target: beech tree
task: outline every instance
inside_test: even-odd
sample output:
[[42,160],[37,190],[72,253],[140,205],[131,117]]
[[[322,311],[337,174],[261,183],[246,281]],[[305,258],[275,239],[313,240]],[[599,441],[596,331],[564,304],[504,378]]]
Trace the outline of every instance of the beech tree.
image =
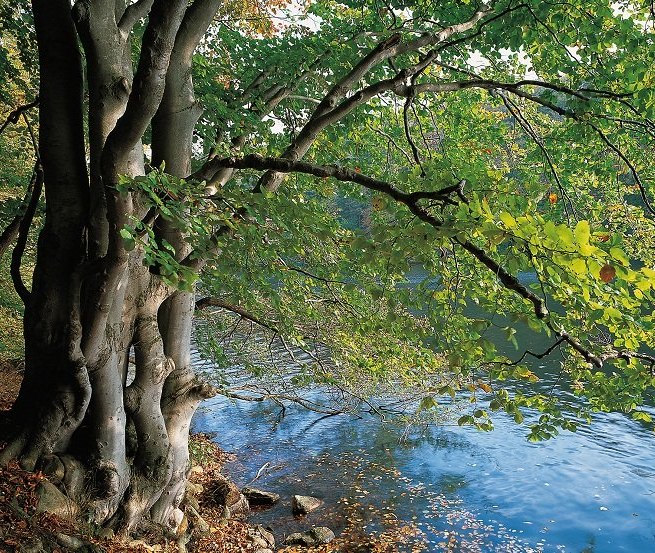
[[[34,176],[12,259],[12,278],[24,305],[25,375],[0,460],[62,474],[66,486],[83,477],[92,493],[89,508],[95,521],[129,535],[143,519],[174,529],[179,525],[188,466],[188,432],[194,409],[217,391],[195,374],[189,358],[194,307],[217,306],[273,331],[290,348],[305,349],[311,357],[299,379],[333,385],[368,402],[370,389],[401,384],[420,390],[420,410],[437,409],[440,396],[463,394],[477,405],[459,421],[490,429],[490,410],[506,410],[519,422],[535,408],[543,414],[529,427],[532,439],[548,438],[560,428],[574,428],[586,414],[502,383],[538,379],[523,361],[560,352],[563,373],[593,409],[620,409],[647,421],[639,406],[653,379],[653,229],[653,7],[639,0],[552,3],[533,0],[418,2],[317,1],[307,6],[231,4],[217,0],[33,0],[30,8],[5,6],[6,31],[35,40],[38,50],[38,100],[38,152]],[[512,342],[519,324],[552,337],[546,352],[526,350],[511,358],[500,354],[488,336],[497,328]],[[31,285],[25,283],[19,266],[43,186],[45,209]],[[428,274],[417,287],[403,286],[412,263],[421,265]],[[470,314],[474,303],[486,314]],[[537,277],[531,285],[519,273]]]

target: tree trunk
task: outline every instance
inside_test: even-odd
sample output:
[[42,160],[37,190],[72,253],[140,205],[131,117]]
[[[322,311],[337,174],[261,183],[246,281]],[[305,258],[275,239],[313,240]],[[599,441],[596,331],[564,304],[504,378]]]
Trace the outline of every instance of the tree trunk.
[[[191,419],[200,401],[213,394],[213,390],[197,378],[191,366],[190,348],[192,324],[195,303],[194,294],[178,291],[165,301],[159,312],[159,323],[165,352],[174,363],[175,368],[165,383],[162,400],[162,411],[165,418],[167,431],[171,440],[172,472],[161,497],[152,510],[152,517],[156,522],[169,525],[179,518],[178,507],[183,495],[189,468],[188,441]],[[164,96],[159,109],[153,121],[153,165],[158,166],[164,162],[168,173],[181,177],[191,174],[191,163],[193,140],[193,130],[202,111],[195,98],[191,73],[191,57],[220,3],[214,0],[201,5],[195,5],[187,14],[183,22],[172,53]],[[158,227],[159,234],[175,248],[177,257],[182,260],[189,252],[189,247],[178,230],[162,219]]]
[[[152,120],[154,162],[166,162],[168,172],[182,177],[190,173],[193,130],[201,111],[195,100],[190,76],[191,56],[218,7],[218,0],[199,0],[187,9],[187,0],[135,2],[126,9],[123,3],[80,0],[72,7],[67,0],[33,0],[41,70],[40,111],[40,147],[46,194],[46,220],[41,232],[31,292],[25,291],[26,371],[19,395],[10,415],[18,432],[6,437],[9,444],[0,454],[0,462],[18,459],[25,468],[34,469],[39,463],[66,483],[86,481],[66,491],[92,491],[89,507],[97,524],[108,525],[127,536],[145,517],[173,528],[181,521],[179,507],[188,474],[188,435],[191,418],[200,400],[214,391],[196,378],[189,363],[194,294],[176,292],[144,266],[141,248],[126,252],[120,233],[130,216],[143,217],[138,196],[117,193],[118,176],[144,174],[142,137]],[[136,73],[132,69],[131,26],[150,10]],[[84,80],[78,37],[84,49],[89,100],[88,132],[89,162],[87,174],[82,93]],[[188,254],[183,237],[163,221],[156,221],[156,232],[176,247],[179,257]],[[129,380],[129,351],[134,350],[134,380]]]

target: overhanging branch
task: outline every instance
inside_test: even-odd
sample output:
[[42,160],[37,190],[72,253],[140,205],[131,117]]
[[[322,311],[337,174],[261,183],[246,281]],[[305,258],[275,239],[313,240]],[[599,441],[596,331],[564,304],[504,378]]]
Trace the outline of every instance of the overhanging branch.
[[[453,202],[451,195],[455,192],[459,197],[460,201],[464,201],[462,190],[465,181],[434,191],[419,191],[407,193],[386,182],[343,167],[335,166],[323,166],[301,161],[292,161],[288,159],[268,157],[253,154],[240,158],[226,158],[214,161],[219,168],[223,166],[239,169],[271,170],[282,173],[298,172],[323,178],[330,177],[341,181],[359,184],[368,189],[380,192],[405,205],[419,219],[435,228],[443,227],[443,222],[434,216],[418,203],[421,199],[432,199],[448,203]],[[638,352],[620,351],[613,351],[600,355],[595,354],[564,329],[558,327],[549,320],[549,313],[544,299],[534,293],[480,247],[468,240],[454,237],[453,241],[491,271],[505,288],[512,291],[532,304],[535,317],[540,320],[544,320],[546,325],[558,336],[558,343],[565,343],[575,351],[589,363],[601,369],[605,360],[613,359],[638,359],[650,362],[655,366],[655,358]],[[261,325],[259,320],[253,321]]]
[[125,34],[129,33],[137,22],[141,19],[147,16],[153,4],[154,0],[137,0],[128,6],[125,10],[118,24],[118,27],[121,32]]
[[239,315],[244,319],[248,320],[279,335],[277,328],[271,324],[266,322],[239,306],[214,297],[206,297],[197,300],[195,306],[197,310],[202,310],[211,307],[218,307],[232,312]]

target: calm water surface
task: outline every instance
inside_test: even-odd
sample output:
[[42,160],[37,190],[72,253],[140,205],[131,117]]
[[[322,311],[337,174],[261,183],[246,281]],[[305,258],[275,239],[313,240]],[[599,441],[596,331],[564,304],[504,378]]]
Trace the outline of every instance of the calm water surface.
[[[362,531],[381,531],[400,521],[415,524],[429,551],[443,551],[447,542],[458,544],[454,551],[486,552],[551,551],[599,553],[655,551],[655,432],[621,414],[597,415],[593,425],[537,445],[526,441],[527,427],[518,426],[500,414],[494,418],[495,430],[489,433],[448,425],[413,432],[403,437],[402,429],[369,416],[344,416],[326,417],[291,406],[282,419],[277,405],[234,401],[218,397],[204,403],[194,419],[194,430],[213,433],[220,446],[238,456],[227,468],[238,484],[245,485],[267,464],[254,485],[277,492],[284,498],[275,508],[254,514],[251,521],[272,526],[278,538],[309,525],[329,525],[338,532],[355,520]],[[325,499],[325,506],[301,521],[290,516],[290,494],[310,494]],[[540,385],[551,387],[556,361],[535,367],[543,377]],[[567,391],[556,386],[557,394],[570,396]],[[530,343],[534,338],[521,336],[523,343]]]

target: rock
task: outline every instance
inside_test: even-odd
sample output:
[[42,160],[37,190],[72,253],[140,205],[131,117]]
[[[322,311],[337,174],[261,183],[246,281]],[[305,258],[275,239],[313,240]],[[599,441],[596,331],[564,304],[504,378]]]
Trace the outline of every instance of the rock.
[[189,533],[179,536],[176,542],[178,553],[188,553],[188,550],[186,546],[190,541],[192,536]]
[[280,498],[279,494],[250,487],[245,487],[241,489],[241,493],[246,497],[251,505],[264,506],[270,506],[278,502]]
[[238,517],[247,516],[250,510],[249,502],[244,495],[240,494],[238,501],[230,505],[229,506],[230,517]]
[[68,550],[76,551],[84,547],[85,542],[75,536],[71,536],[57,532],[56,537],[57,542],[63,547]]
[[39,484],[36,490],[38,501],[36,508],[37,512],[47,512],[68,520],[74,520],[78,511],[78,506],[65,495],[53,484],[43,479]]
[[218,505],[230,506],[236,503],[240,500],[241,493],[238,487],[233,482],[222,476],[216,476],[211,485],[211,492],[212,498],[216,503]]
[[284,544],[287,545],[297,545],[305,547],[308,547],[330,543],[335,537],[334,531],[326,527],[315,527],[310,530],[305,532],[292,533],[285,539]]
[[96,535],[102,540],[111,540],[114,536],[114,531],[110,528],[100,528],[100,529]]
[[62,454],[51,454],[44,457],[41,461],[41,471],[48,477],[49,481],[57,485],[70,498],[78,498],[83,494],[85,485],[84,478],[85,472],[83,467],[80,462],[70,455]]
[[59,457],[65,468],[65,475],[63,481],[63,489],[68,497],[71,498],[78,499],[84,495],[85,491],[85,470],[82,464],[76,459],[70,455],[60,454]]
[[259,547],[274,549],[275,547],[275,539],[273,534],[270,529],[266,528],[261,525],[257,525],[248,529],[248,534],[254,544],[257,539],[258,543],[263,541]]
[[200,509],[199,503],[195,496],[193,495],[186,495],[185,498],[185,504],[192,507],[197,511],[201,510]]
[[214,479],[209,488],[209,492],[215,504],[220,507],[224,507],[224,512],[228,515],[224,518],[229,518],[237,516],[244,516],[248,514],[250,509],[248,501],[235,484],[221,475],[217,475]]
[[258,548],[260,549],[256,549],[254,553],[274,553],[273,550],[266,548]]
[[335,539],[335,534],[330,528],[326,527],[314,527],[308,532],[314,539],[316,544],[326,544],[330,542]]
[[176,532],[179,528],[183,521],[185,516],[184,511],[178,508],[172,510],[169,516],[168,523],[168,527]]
[[192,518],[193,522],[193,527],[203,536],[207,535],[211,532],[210,526],[202,517],[195,508],[189,506],[189,513]]
[[137,549],[142,550],[144,549],[150,553],[158,553],[162,551],[162,546],[158,544],[150,545],[145,542],[146,541],[140,540],[132,540],[127,543],[128,546]]
[[267,548],[267,542],[263,539],[259,537],[253,537],[249,539],[252,546],[258,549]]
[[306,532],[300,532],[294,533],[288,535],[284,541],[284,545],[290,546],[297,545],[307,547],[314,545],[314,541],[312,537]]
[[186,493],[188,494],[195,495],[199,495],[204,491],[204,487],[200,484],[198,484],[191,482],[187,482],[186,487]]
[[66,469],[64,464],[58,455],[50,454],[43,457],[41,461],[42,463],[42,472],[53,482],[62,482],[65,476]]
[[294,495],[292,498],[292,510],[295,515],[305,515],[315,510],[321,506],[323,502],[319,499],[311,496]]
[[114,538],[114,530],[110,528],[104,527],[100,529],[99,529],[97,533],[97,537],[104,540],[109,540]]
[[204,471],[203,467],[198,465],[194,465],[190,470],[191,473],[200,474],[204,473]]

